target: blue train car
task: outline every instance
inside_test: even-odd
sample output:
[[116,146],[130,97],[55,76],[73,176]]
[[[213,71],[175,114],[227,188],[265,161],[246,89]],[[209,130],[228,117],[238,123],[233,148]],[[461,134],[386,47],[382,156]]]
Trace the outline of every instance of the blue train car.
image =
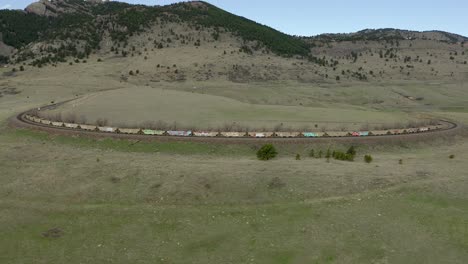
[[311,132],[304,132],[302,133],[304,137],[308,137],[312,138],[317,137],[319,136],[315,133]]

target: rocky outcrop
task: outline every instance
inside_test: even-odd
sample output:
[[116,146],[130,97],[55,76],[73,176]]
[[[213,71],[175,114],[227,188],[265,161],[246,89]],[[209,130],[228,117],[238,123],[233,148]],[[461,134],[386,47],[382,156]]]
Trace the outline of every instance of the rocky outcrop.
[[56,10],[57,10],[53,2],[49,2],[48,0],[41,0],[41,1],[33,3],[27,6],[25,10],[26,12],[36,14],[42,16],[57,16]]
[[33,3],[26,7],[25,11],[29,13],[33,13],[42,16],[57,16],[64,13],[87,13],[86,6],[100,4],[108,0],[84,0],[80,2],[70,2],[66,0],[40,0],[37,2]]

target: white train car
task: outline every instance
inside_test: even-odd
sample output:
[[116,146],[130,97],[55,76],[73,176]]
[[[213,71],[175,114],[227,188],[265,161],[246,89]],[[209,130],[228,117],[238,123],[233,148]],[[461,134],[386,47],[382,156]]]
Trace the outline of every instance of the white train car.
[[32,121],[36,123],[41,123],[41,121],[42,119],[38,117],[32,117],[32,119],[29,119]]
[[140,129],[123,128],[122,128],[119,128],[120,133],[125,134],[138,134],[140,131]]
[[170,136],[190,136],[192,135],[192,131],[167,131],[167,134]]
[[88,125],[82,124],[84,125],[80,125],[80,128],[84,130],[91,131],[92,131],[96,130],[96,126],[92,125]]
[[193,132],[193,135],[197,137],[214,137],[218,136],[219,133],[217,132],[212,132],[200,131],[196,131],[198,132]]
[[428,132],[429,130],[429,128],[427,127],[422,127],[418,129],[418,132]]
[[63,123],[66,128],[70,128],[74,129],[78,127],[78,124],[70,123]]
[[51,121],[46,119],[41,119],[40,122],[41,124],[50,125],[51,125]]
[[98,127],[98,129],[100,132],[104,132],[111,133],[115,132],[116,129],[112,127]]
[[289,138],[298,137],[302,134],[299,132],[277,132],[275,133],[277,137],[284,138]]
[[51,122],[51,124],[52,126],[61,127],[63,126],[63,122],[56,122],[55,121]]
[[246,133],[244,132],[220,132],[220,135],[224,137],[244,137]]
[[261,138],[272,137],[274,133],[275,132],[248,132],[248,136],[250,137]]

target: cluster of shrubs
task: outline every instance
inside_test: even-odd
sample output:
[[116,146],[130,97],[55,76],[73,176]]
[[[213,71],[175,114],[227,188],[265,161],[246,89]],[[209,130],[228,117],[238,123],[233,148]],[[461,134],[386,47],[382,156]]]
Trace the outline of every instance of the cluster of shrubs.
[[[345,161],[354,161],[357,154],[356,148],[352,145],[346,152],[333,150],[328,149],[325,153],[320,149],[317,153],[313,148],[309,152],[309,157],[320,159],[321,158],[326,158],[328,162],[332,158],[336,160]],[[257,158],[264,161],[272,159],[276,157],[278,153],[275,147],[271,144],[266,144],[260,148],[257,152]],[[371,155],[365,155],[363,160],[367,163],[372,163],[373,159]],[[297,160],[301,160],[301,155],[296,153],[295,158]]]
[[346,152],[333,150],[332,152],[329,148],[325,154],[324,154],[322,150],[319,150],[316,154],[314,149],[310,149],[309,156],[315,158],[320,158],[325,157],[328,161],[330,158],[334,158],[335,160],[348,161],[354,161],[354,159],[357,153],[355,147],[351,146]]

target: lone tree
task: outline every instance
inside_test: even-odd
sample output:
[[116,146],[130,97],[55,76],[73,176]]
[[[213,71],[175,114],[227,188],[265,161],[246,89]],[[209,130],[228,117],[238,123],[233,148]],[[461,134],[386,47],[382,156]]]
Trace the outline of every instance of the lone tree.
[[276,157],[278,153],[275,148],[272,144],[267,144],[263,146],[257,151],[257,158],[264,161],[272,159]]

